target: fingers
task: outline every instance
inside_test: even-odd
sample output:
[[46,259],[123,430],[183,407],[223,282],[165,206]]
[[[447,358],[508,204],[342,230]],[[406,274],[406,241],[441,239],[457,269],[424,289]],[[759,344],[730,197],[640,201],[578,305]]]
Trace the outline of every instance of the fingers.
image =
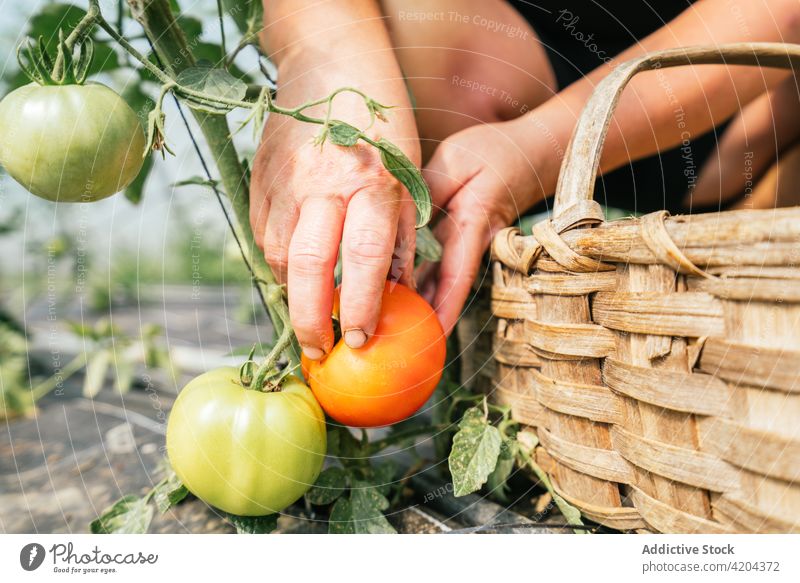
[[287,278],[288,249],[299,215],[299,209],[294,199],[284,193],[276,193],[274,189],[276,185],[275,180],[266,179],[263,160],[254,170],[250,190],[250,221],[257,247],[261,249],[267,262],[279,283],[285,283]]
[[468,163],[470,153],[449,140],[440,145],[423,171],[424,177],[430,188],[434,209],[441,211],[446,208],[450,214],[442,218],[434,231],[443,248],[442,258],[438,266],[432,265],[420,272],[422,295],[432,303],[447,335],[453,330],[479,270],[481,259],[489,244],[491,230],[490,221],[474,191],[474,179],[480,171],[480,165]]
[[299,218],[300,212],[294,200],[286,196],[274,197],[269,206],[269,213],[264,232],[264,242],[263,246],[265,258],[276,278],[279,283],[286,283],[288,274],[289,247]]
[[439,263],[426,261],[419,266],[415,271],[415,278],[417,285],[417,291],[429,304],[433,305],[435,299],[436,285],[436,277],[438,273]]
[[307,358],[318,359],[331,350],[334,341],[331,318],[333,303],[334,279],[333,275],[345,216],[345,202],[337,197],[310,197],[303,202],[298,221],[288,249],[288,295],[290,316],[298,340]]
[[389,274],[390,278],[403,284],[413,289],[415,288],[414,269],[416,242],[416,208],[413,201],[408,193],[404,191],[404,195],[400,202],[400,209],[394,253]]
[[261,167],[264,163],[260,161],[260,150],[256,158],[256,162],[260,162],[253,170],[251,180],[249,198],[250,196],[249,212],[250,224],[253,231],[255,242],[258,248],[263,250],[264,246],[264,234],[269,213],[269,200],[262,178],[263,172]]
[[450,334],[458,320],[464,304],[470,293],[473,282],[477,278],[483,254],[489,245],[491,229],[488,221],[464,221],[454,215],[443,218],[436,229],[436,234],[443,246],[442,260],[439,266],[439,275],[433,302],[434,307],[446,334]]
[[398,226],[400,203],[396,200],[386,200],[385,191],[363,190],[349,200],[342,238],[342,253],[343,271],[340,304],[340,319],[344,341],[352,348],[361,348],[374,332],[380,311],[381,298],[391,263]]

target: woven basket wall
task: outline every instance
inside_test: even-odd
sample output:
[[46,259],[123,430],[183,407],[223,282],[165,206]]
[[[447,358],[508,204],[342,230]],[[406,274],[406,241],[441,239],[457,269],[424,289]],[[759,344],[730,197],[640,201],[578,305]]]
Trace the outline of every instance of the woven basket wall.
[[591,199],[602,144],[614,107],[627,81],[640,71],[676,65],[721,62],[779,67],[800,66],[800,46],[756,43],[709,49],[681,49],[652,54],[621,65],[601,83],[582,114],[562,167],[552,218],[533,227],[533,236],[521,236],[516,229],[506,229],[494,239],[492,309],[499,321],[495,343],[495,399],[512,406],[513,416],[527,427],[519,439],[535,449],[535,459],[550,475],[557,490],[591,520],[622,530],[687,533],[800,532],[800,208],[670,217],[666,211],[605,224],[600,206]]

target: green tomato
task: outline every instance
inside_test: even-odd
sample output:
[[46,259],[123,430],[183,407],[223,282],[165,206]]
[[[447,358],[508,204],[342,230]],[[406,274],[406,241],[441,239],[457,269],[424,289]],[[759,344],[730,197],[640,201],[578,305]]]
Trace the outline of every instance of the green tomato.
[[239,370],[232,367],[224,367],[206,373],[189,382],[180,393],[170,413],[167,430],[167,449],[170,462],[177,475],[191,492],[209,504],[232,514],[246,516],[259,516],[281,511],[301,497],[315,482],[321,470],[326,452],[326,428],[324,415],[310,389],[297,376],[286,377],[279,391],[265,392],[245,388],[239,382]]
[[17,89],[0,101],[0,162],[12,177],[33,194],[51,201],[66,202],[91,202],[102,199],[122,190],[136,178],[142,166],[145,138],[138,116],[117,93],[102,84],[92,83],[84,85],[43,86],[33,83]]

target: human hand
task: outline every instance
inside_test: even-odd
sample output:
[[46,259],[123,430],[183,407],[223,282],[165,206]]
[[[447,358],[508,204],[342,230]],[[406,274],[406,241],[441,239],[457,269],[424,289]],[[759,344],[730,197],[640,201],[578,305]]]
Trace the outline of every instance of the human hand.
[[[716,152],[707,159],[693,188],[686,195],[683,202],[684,207],[720,205],[733,202],[738,198],[734,208],[773,208],[777,202],[772,195],[776,194],[775,188],[767,188],[773,192],[766,193],[760,186],[762,178],[776,163],[780,158],[794,147],[800,137],[800,126],[796,122],[800,114],[800,96],[797,91],[795,77],[791,76],[772,90],[764,93],[745,106],[733,119],[718,142]],[[760,200],[754,200],[757,190]]]
[[479,271],[481,259],[496,232],[514,222],[517,217],[541,197],[542,187],[536,174],[539,167],[521,147],[524,141],[525,120],[475,126],[455,134],[441,143],[422,173],[430,187],[434,206],[442,215],[433,232],[444,248],[441,263],[420,277],[420,291],[435,309],[445,331],[449,334],[455,325]]
[[[290,316],[295,333],[307,357],[317,360],[332,349],[334,337],[331,319],[334,285],[334,271],[341,244],[343,269],[339,316],[345,342],[353,348],[361,347],[374,332],[380,309],[380,301],[387,275],[413,287],[413,266],[415,243],[415,207],[408,192],[383,166],[376,149],[362,142],[352,147],[341,147],[327,142],[322,148],[311,143],[319,128],[280,116],[271,116],[265,128],[263,141],[254,159],[251,186],[251,222],[257,243],[279,282],[287,284]],[[380,135],[394,142],[416,164],[420,163],[419,145],[412,117],[410,132],[407,124],[393,122],[377,129],[386,130]],[[363,104],[354,99],[349,108],[337,110],[336,115],[364,128]],[[377,131],[369,131],[369,135],[377,140]]]

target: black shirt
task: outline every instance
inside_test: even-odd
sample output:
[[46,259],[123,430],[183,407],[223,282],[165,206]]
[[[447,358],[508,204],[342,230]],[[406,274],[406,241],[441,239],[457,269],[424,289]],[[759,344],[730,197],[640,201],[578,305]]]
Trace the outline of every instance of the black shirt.
[[637,0],[600,2],[593,0],[515,0],[510,3],[534,28],[547,51],[558,78],[560,88],[590,72],[603,62],[611,59],[641,39],[656,31],[689,7],[695,0]]
[[[512,4],[535,30],[547,53],[556,76],[559,91],[668,23],[692,4],[694,0],[638,0],[597,2],[593,0],[511,0]],[[606,205],[641,213],[664,209],[674,212],[687,212],[680,204],[685,194],[693,188],[703,163],[714,152],[718,134],[724,126],[703,135],[693,136],[689,143],[641,160],[634,161],[598,179],[595,199]],[[534,208],[535,213],[546,209],[547,201]],[[717,208],[696,209],[692,212],[717,210]]]

